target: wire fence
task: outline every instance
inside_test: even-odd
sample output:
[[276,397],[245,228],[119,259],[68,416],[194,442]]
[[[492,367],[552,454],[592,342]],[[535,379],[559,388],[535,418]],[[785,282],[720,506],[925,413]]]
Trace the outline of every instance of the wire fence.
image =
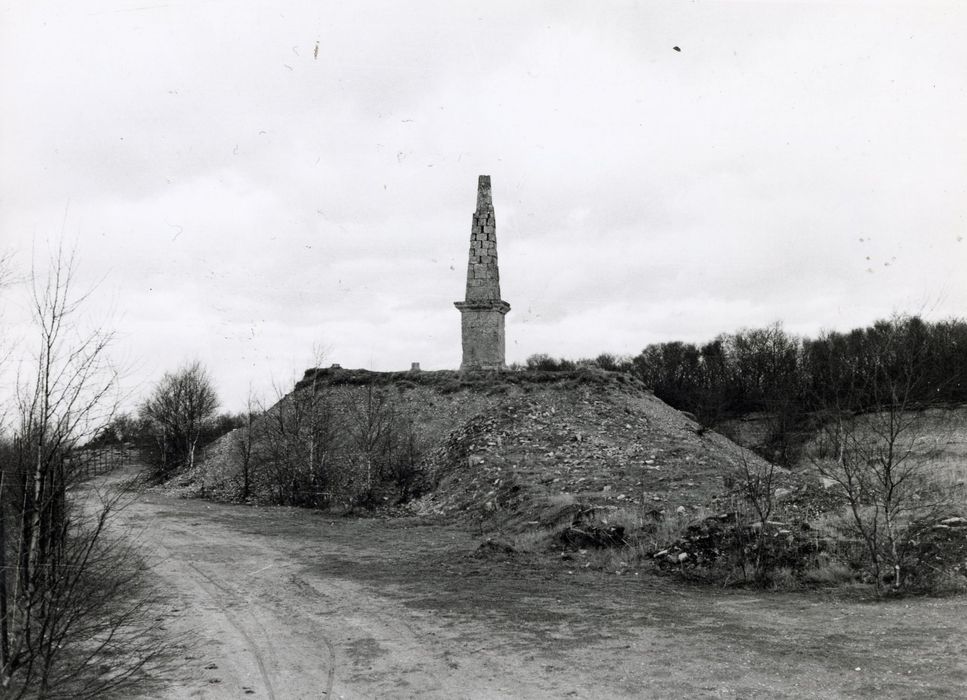
[[89,449],[78,449],[68,454],[65,459],[65,465],[67,472],[76,478],[85,480],[112,472],[122,466],[129,458],[129,448],[125,446],[108,447]]

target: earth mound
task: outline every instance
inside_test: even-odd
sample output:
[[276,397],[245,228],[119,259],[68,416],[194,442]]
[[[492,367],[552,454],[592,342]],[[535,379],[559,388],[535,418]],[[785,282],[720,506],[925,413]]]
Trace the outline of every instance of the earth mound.
[[[308,370],[292,391],[252,424],[252,501],[273,502],[273,486],[269,478],[278,465],[270,462],[266,430],[292,405],[308,397],[323,397],[332,446],[331,469],[348,473],[342,484],[348,489],[361,481],[360,470],[372,468],[360,442],[362,419],[372,420],[376,399],[394,421],[403,421],[420,447],[420,469],[425,493],[408,506],[417,512],[478,521],[486,528],[569,524],[586,511],[632,507],[659,520],[669,512],[689,517],[703,507],[715,510],[728,507],[728,475],[743,464],[759,468],[765,465],[757,456],[660,401],[637,380],[626,374],[587,368],[571,372],[409,372],[387,373],[332,368]],[[210,447],[192,479],[207,496],[235,500],[240,479],[237,448],[245,429],[226,435]]]
[[422,511],[457,516],[476,516],[508,527],[538,524],[549,527],[575,518],[579,511],[635,507],[659,519],[667,513],[692,514],[702,508],[725,508],[727,476],[743,465],[764,469],[762,459],[718,434],[701,428],[693,419],[662,402],[634,380],[572,384],[565,381],[530,386],[524,391],[507,393],[487,411],[479,413],[451,432],[429,461],[436,487],[418,504]]

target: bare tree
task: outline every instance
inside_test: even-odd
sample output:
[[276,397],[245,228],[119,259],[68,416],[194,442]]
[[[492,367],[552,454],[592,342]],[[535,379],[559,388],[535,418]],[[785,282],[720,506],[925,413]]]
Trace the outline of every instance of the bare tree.
[[925,406],[916,399],[925,394],[923,384],[926,367],[922,357],[925,347],[905,337],[901,331],[902,318],[879,328],[865,359],[866,370],[841,392],[842,398],[826,407],[822,440],[828,445],[835,445],[832,458],[814,457],[813,462],[821,475],[837,485],[847,504],[851,532],[863,542],[872,576],[879,593],[885,580],[891,581],[894,588],[901,588],[904,578],[903,567],[915,533],[934,523],[951,505],[932,472],[933,458],[938,450],[935,427],[927,424],[931,420]]
[[[83,334],[76,324],[76,314],[85,297],[73,297],[74,257],[59,249],[52,258],[45,275],[34,270],[32,308],[36,330],[33,366],[22,373],[14,409],[12,434],[0,442],[0,693],[5,697],[93,697],[128,680],[148,660],[134,641],[144,632],[139,614],[146,600],[134,591],[140,570],[134,563],[137,554],[108,536],[106,526],[119,501],[117,497],[94,503],[76,503],[78,473],[70,459],[75,448],[109,421],[114,407],[116,376],[105,355],[112,334],[99,330]],[[118,651],[123,650],[129,660],[118,663]],[[113,670],[105,675],[101,667],[110,662]]]
[[193,361],[174,373],[166,373],[151,395],[141,407],[141,416],[146,419],[155,438],[156,448],[151,458],[162,478],[169,476],[179,468],[192,468],[199,441],[206,423],[212,419],[218,406],[218,399],[212,383],[206,371],[199,362]]
[[423,467],[425,455],[425,445],[414,422],[413,418],[404,411],[394,411],[391,430],[385,442],[387,473],[383,476],[390,479],[399,490],[399,499],[406,501],[418,495],[421,489],[425,487]]
[[370,493],[375,483],[381,479],[385,460],[387,443],[393,433],[394,409],[385,392],[375,387],[371,384],[367,384],[359,400],[352,401],[349,408],[351,417],[350,434],[357,452],[361,456],[363,469],[363,494]]
[[[741,538],[743,528],[752,533],[752,566],[754,578],[760,585],[765,583],[769,576],[772,565],[767,550],[768,538],[770,534],[770,521],[774,508],[774,492],[776,477],[776,466],[772,463],[755,457],[744,451],[740,456],[740,464],[736,471],[735,476],[741,496],[748,509],[751,523],[735,523]],[[745,548],[741,545],[743,577],[746,567]]]
[[276,404],[264,411],[260,419],[253,425],[255,441],[255,462],[265,470],[275,502],[288,505],[320,506],[328,504],[338,487],[342,437],[333,403],[328,395],[314,385],[286,395],[277,390],[280,397]]
[[253,417],[256,403],[250,386],[246,405],[245,424],[242,428],[235,430],[231,438],[233,455],[237,460],[239,471],[238,477],[241,481],[240,488],[240,496],[243,501],[248,500],[252,493],[253,461],[254,438],[253,433]]

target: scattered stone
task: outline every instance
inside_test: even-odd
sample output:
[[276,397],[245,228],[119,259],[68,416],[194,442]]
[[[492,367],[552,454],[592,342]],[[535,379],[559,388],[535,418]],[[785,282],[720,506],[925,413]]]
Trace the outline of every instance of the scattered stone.
[[563,531],[560,536],[562,542],[567,545],[578,548],[602,548],[620,546],[626,544],[624,527],[618,526],[603,526],[593,523],[572,526]]
[[472,556],[476,558],[495,559],[505,559],[516,555],[516,550],[510,543],[489,538],[480,544]]

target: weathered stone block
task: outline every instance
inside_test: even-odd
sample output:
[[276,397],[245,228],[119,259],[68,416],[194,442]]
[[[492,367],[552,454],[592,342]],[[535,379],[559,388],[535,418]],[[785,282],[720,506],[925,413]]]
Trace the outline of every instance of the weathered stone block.
[[462,331],[463,369],[502,369],[505,365],[505,342],[504,313],[495,308],[482,308],[480,309],[462,309]]

